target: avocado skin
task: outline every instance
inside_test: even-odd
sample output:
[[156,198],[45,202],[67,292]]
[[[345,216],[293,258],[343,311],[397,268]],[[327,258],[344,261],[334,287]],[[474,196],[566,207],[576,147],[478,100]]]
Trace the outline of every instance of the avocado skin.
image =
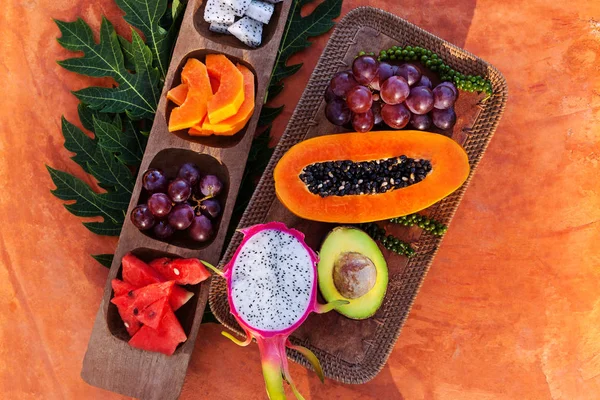
[[[388,284],[388,273],[387,264],[377,244],[364,232],[358,228],[344,226],[333,229],[324,240],[319,253],[320,259],[318,266],[318,282],[320,291],[327,303],[339,299],[346,299],[350,303],[335,308],[339,313],[349,318],[358,320],[368,318],[375,314],[383,302]],[[372,261],[376,269],[376,280],[374,286],[364,295],[353,299],[344,297],[335,286],[333,273],[335,262],[345,253],[360,253]]]

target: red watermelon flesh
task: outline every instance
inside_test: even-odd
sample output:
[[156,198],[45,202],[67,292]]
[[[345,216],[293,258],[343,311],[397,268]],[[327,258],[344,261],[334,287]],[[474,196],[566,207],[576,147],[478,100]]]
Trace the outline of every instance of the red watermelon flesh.
[[139,322],[152,328],[157,330],[159,323],[162,319],[167,308],[170,308],[168,299],[165,297],[153,303],[148,306],[141,312],[135,315]]
[[188,291],[179,286],[174,285],[172,293],[169,299],[169,303],[174,312],[175,311],[185,304],[193,297],[194,293]]
[[[128,253],[123,257],[122,262],[123,267],[122,270],[123,278],[125,282],[119,281],[118,287],[124,287],[125,284],[129,284],[135,288],[137,288],[156,283],[164,282],[168,280],[156,270],[152,268],[147,264],[133,255],[132,253]],[[177,310],[186,303],[194,294],[178,286],[174,286],[172,294],[169,300],[171,306],[173,310]],[[115,290],[115,297],[127,293],[130,289],[125,292],[118,294],[113,279],[113,290]]]
[[160,258],[152,261],[149,265],[153,268],[160,274],[168,279],[173,280],[178,284],[197,284],[209,278],[210,274],[199,259],[194,258],[186,259],[178,259]]
[[170,307],[166,307],[164,315],[156,330],[148,326],[142,326],[140,330],[129,340],[129,344],[133,347],[144,350],[158,352],[168,355],[172,355],[176,349],[179,343],[184,342],[187,338],[179,322]]
[[113,289],[114,293],[114,297],[117,297],[128,293],[128,292],[136,290],[139,287],[137,287],[126,282],[122,281],[118,279],[114,279],[111,281],[111,285]]
[[124,281],[136,287],[143,287],[155,283],[163,282],[167,280],[154,269],[149,267],[146,263],[136,257],[131,253],[127,253],[122,259],[122,273]]
[[169,280],[168,282],[154,284],[141,288],[120,296],[112,298],[111,302],[117,306],[120,315],[124,322],[129,334],[132,335],[139,329],[139,322],[136,316],[140,314],[147,307],[151,304],[162,298],[167,298],[171,295],[174,282]]
[[134,336],[138,332],[141,327],[141,324],[134,315],[130,309],[130,305],[133,303],[133,299],[127,301],[128,295],[121,295],[123,296],[116,297],[111,300],[112,303],[116,305],[117,309],[127,331],[130,336]]

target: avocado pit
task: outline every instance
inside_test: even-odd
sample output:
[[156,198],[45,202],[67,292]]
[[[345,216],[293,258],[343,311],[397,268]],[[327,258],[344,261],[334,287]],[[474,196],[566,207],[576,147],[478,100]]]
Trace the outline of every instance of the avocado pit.
[[361,297],[368,293],[375,285],[377,276],[377,270],[372,260],[361,253],[353,252],[344,252],[339,255],[334,262],[333,275],[334,284],[339,293],[344,297],[349,299],[353,299]]

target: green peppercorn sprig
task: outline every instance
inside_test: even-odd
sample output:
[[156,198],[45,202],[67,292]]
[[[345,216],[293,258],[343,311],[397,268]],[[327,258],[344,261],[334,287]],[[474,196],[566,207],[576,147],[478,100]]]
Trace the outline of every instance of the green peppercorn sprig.
[[378,241],[387,249],[400,255],[403,255],[407,257],[411,257],[415,254],[415,250],[407,243],[400,240],[392,235],[386,235],[385,229],[380,227],[374,223],[363,223],[358,226],[369,235],[373,240]]
[[394,218],[390,219],[390,222],[401,225],[406,226],[417,226],[422,229],[436,236],[441,236],[447,232],[448,227],[443,224],[425,216],[414,213],[409,215]]
[[[428,68],[432,71],[438,73],[442,81],[449,81],[454,83],[458,89],[470,92],[484,92],[489,95],[493,94],[491,81],[487,80],[480,76],[469,75],[465,75],[452,68],[437,54],[427,49],[417,46],[408,46],[404,47],[398,46],[392,46],[391,48],[381,51],[378,57],[378,61],[420,61]],[[374,55],[371,53],[366,53],[361,51],[359,55],[367,54]]]

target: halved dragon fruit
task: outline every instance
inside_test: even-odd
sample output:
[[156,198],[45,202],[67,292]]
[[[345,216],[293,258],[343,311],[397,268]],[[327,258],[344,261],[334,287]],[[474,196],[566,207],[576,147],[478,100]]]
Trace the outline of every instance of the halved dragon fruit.
[[244,235],[244,239],[229,263],[221,271],[206,263],[208,267],[227,280],[230,311],[246,333],[246,341],[240,341],[225,331],[221,333],[240,346],[247,346],[253,338],[257,341],[262,361],[262,368],[269,399],[285,399],[283,378],[288,382],[297,398],[302,399],[289,373],[286,351],[286,347],[296,350],[305,356],[323,381],[323,373],[317,358],[310,350],[300,346],[293,346],[288,339],[289,335],[302,324],[311,312],[324,313],[349,302],[345,300],[337,300],[325,305],[317,303],[317,255],[304,243],[304,235],[296,230],[287,228],[283,223],[277,221],[240,230]]
[[213,32],[218,33],[229,35],[231,35],[231,34],[228,30],[228,29],[231,25],[232,24],[227,24],[212,22],[211,24],[210,22],[209,30]]
[[207,0],[207,2],[204,13],[204,21],[211,23],[216,23],[230,25],[234,23],[235,17],[234,10],[226,4],[220,0]]
[[233,24],[228,28],[228,31],[245,44],[250,47],[254,48],[260,46],[262,40],[262,36],[263,24],[249,17],[245,16]]
[[262,1],[252,0],[252,1],[247,10],[245,15],[253,19],[261,22],[265,24],[268,24],[274,11],[274,5],[271,3],[266,3]]
[[221,0],[225,4],[231,8],[232,8],[236,16],[243,16],[245,13],[251,2],[251,0]]

